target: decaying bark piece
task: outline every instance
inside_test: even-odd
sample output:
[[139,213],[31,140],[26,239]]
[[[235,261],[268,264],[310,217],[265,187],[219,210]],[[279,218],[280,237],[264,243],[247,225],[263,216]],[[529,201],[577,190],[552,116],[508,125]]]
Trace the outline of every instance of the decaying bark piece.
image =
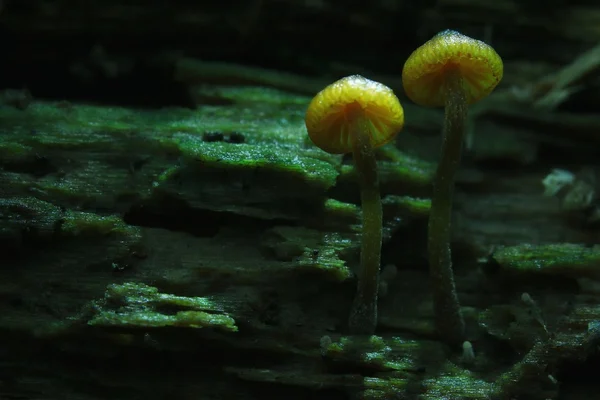
[[[269,396],[325,398],[346,393],[373,400],[391,396],[477,399],[527,397],[536,400],[557,399],[561,387],[538,375],[548,364],[560,372],[565,362],[578,363],[593,351],[595,338],[588,324],[600,317],[598,308],[584,306],[598,297],[595,267],[600,250],[596,247],[577,253],[595,234],[565,219],[557,199],[543,196],[544,171],[555,167],[536,153],[540,145],[554,145],[564,134],[545,131],[540,114],[526,113],[502,96],[475,113],[476,128],[497,136],[497,145],[486,147],[476,140],[467,157],[457,187],[454,241],[457,285],[469,329],[470,357],[442,347],[433,327],[424,247],[429,187],[439,147],[439,111],[407,107],[411,117],[396,146],[389,146],[378,152],[384,213],[384,264],[393,264],[396,274],[386,279],[387,294],[380,301],[379,337],[346,337],[344,324],[354,289],[353,269],[358,260],[359,198],[354,171],[348,160],[320,152],[306,138],[303,119],[308,97],[268,87],[203,84],[189,87],[202,100],[195,109],[143,110],[34,101],[24,110],[0,108],[5,131],[0,138],[0,244],[4,257],[0,275],[0,335],[7,344],[0,367],[0,397],[99,399],[138,396],[153,400],[174,395],[193,398],[210,393],[216,397]],[[526,152],[518,152],[519,135],[502,136],[501,118],[520,127],[531,142]],[[583,140],[561,150],[563,155],[577,155],[582,166],[592,161],[581,154]],[[513,363],[500,362],[493,350],[501,342]],[[521,301],[525,293],[535,300],[536,313]],[[577,296],[577,284],[587,291],[585,299]],[[557,122],[569,123],[562,114],[552,114]],[[74,359],[81,360],[82,368],[72,369]],[[252,77],[252,83],[263,83],[262,77]]]

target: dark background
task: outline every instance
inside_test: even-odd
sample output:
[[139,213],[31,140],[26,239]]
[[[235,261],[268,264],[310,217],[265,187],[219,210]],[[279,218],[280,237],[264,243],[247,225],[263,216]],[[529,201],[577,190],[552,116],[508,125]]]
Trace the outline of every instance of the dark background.
[[[326,76],[336,78],[351,73],[374,73],[400,77],[404,61],[413,50],[440,30],[454,29],[492,44],[505,61],[507,85],[513,79],[519,79],[521,66],[512,63],[522,61],[563,66],[596,41],[600,35],[595,28],[595,16],[586,11],[594,2],[534,1],[414,1],[381,0],[372,2],[333,0],[170,1],[74,0],[3,0],[0,15],[0,48],[2,52],[0,88],[28,88],[34,97],[91,101],[146,106],[188,103],[184,91],[173,82],[170,67],[174,56],[187,56],[207,61],[216,60],[287,71],[309,76]],[[97,59],[103,57],[124,64],[115,74],[108,74],[98,67]]]

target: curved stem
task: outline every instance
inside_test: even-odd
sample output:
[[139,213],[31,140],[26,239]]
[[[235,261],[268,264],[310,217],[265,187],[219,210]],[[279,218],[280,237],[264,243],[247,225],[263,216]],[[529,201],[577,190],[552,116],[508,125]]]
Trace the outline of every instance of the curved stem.
[[434,300],[435,325],[438,333],[446,343],[454,345],[460,344],[464,339],[464,324],[456,291],[452,266],[450,245],[451,237],[451,216],[455,177],[460,163],[468,106],[461,76],[456,70],[447,71],[445,91],[446,98],[443,140],[441,158],[439,162],[433,184],[433,192],[428,231],[428,249],[430,269]]
[[360,334],[373,334],[377,324],[377,303],[379,284],[379,275],[382,240],[382,210],[376,161],[370,138],[370,123],[363,117],[359,117],[353,124],[355,128],[352,133],[353,137],[353,156],[355,164],[355,168],[360,187],[363,219],[360,264],[360,268],[358,272],[358,279],[357,292],[353,304],[349,320],[349,328],[351,333]]

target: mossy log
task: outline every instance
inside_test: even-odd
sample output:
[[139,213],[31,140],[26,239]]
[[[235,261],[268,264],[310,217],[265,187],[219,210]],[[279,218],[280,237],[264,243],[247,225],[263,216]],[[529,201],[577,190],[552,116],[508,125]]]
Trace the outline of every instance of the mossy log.
[[252,398],[270,396],[290,398],[421,398],[499,399],[523,396],[537,400],[556,399],[577,389],[567,369],[585,368],[581,360],[594,357],[600,313],[596,263],[599,249],[584,246],[595,238],[593,228],[574,223],[557,198],[544,196],[543,178],[555,164],[540,148],[578,159],[573,168],[593,162],[581,142],[562,149],[534,124],[522,128],[528,135],[495,135],[502,130],[493,113],[481,112],[474,121],[476,132],[458,182],[454,237],[457,283],[474,351],[473,356],[443,346],[434,332],[424,244],[430,181],[439,147],[439,111],[414,109],[398,141],[378,152],[384,202],[384,265],[378,337],[345,337],[345,324],[355,285],[353,270],[358,261],[359,197],[351,162],[346,157],[326,155],[307,141],[302,115],[310,97],[272,88],[203,85],[189,87],[199,101],[196,109],[168,108],[156,111],[33,100],[25,110],[4,106],[0,111],[2,130],[0,138],[0,244],[3,256],[0,271],[0,337],[3,342],[0,387],[1,398],[150,398]]

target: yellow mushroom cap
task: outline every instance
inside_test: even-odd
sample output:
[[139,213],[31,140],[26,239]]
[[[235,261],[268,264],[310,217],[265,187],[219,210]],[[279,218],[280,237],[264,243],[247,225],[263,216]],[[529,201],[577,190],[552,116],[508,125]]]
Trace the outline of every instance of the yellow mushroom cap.
[[492,47],[481,41],[469,37],[452,30],[446,30],[439,33],[412,53],[404,65],[402,76],[404,89],[408,97],[415,103],[425,106],[445,106],[444,86],[445,72],[453,68],[457,68],[463,79],[467,101],[470,105],[487,96],[501,80],[503,75],[503,61]]
[[404,124],[404,112],[399,100],[390,88],[380,83],[370,80],[359,75],[353,75],[341,79],[328,86],[317,94],[311,102],[306,112],[305,121],[308,134],[314,144],[328,153],[337,154],[352,152],[353,148],[351,129],[353,123],[364,117],[370,131],[371,145],[375,148],[390,142],[402,128]]

